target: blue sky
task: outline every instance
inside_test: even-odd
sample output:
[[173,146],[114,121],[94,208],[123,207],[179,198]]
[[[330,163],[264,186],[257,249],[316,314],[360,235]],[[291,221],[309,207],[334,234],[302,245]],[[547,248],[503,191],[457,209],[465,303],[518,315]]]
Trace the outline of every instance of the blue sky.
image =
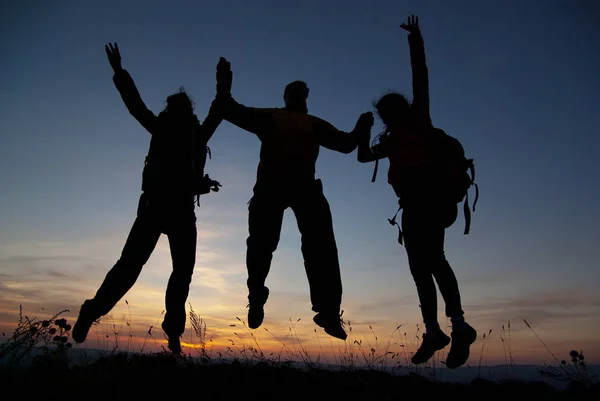
[[[276,1],[38,1],[2,3],[2,43],[0,123],[0,276],[0,325],[8,327],[15,322],[19,303],[34,311],[70,308],[73,319],[82,300],[92,295],[118,256],[135,215],[149,136],[127,112],[113,84],[103,44],[118,41],[125,68],[131,73],[148,107],[158,113],[164,106],[166,97],[183,84],[195,100],[197,116],[203,119],[214,96],[215,65],[221,55],[230,61],[234,72],[233,95],[242,104],[260,107],[282,107],[284,85],[299,78],[310,85],[309,112],[344,130],[351,130],[360,113],[372,110],[372,102],[391,89],[411,96],[411,74],[406,33],[397,26],[411,14],[419,15],[429,64],[432,118],[435,125],[461,140],[469,156],[474,158],[481,194],[469,236],[462,235],[463,217],[448,231],[446,253],[460,281],[467,319],[483,332],[513,320],[513,329],[522,330],[520,342],[524,362],[548,356],[521,319],[526,318],[557,354],[584,347],[599,360],[600,271],[597,240],[600,236],[598,149],[600,58],[598,52],[600,7],[593,1],[501,1],[307,1],[295,3]],[[343,309],[358,333],[369,325],[387,332],[398,324],[413,328],[420,320],[417,297],[404,250],[396,242],[397,231],[385,221],[395,213],[396,199],[385,178],[388,162],[382,161],[377,182],[370,183],[373,165],[357,163],[355,153],[346,156],[323,148],[316,168],[332,208],[344,283]],[[207,172],[224,185],[220,192],[205,197],[197,211],[199,236],[197,265],[190,300],[216,337],[224,336],[236,316],[245,317],[245,239],[247,235],[247,207],[255,177],[260,144],[256,137],[224,121],[209,144],[214,158],[207,163]],[[266,328],[285,330],[288,318],[303,318],[302,331],[313,332],[307,284],[300,254],[300,239],[293,213],[288,210],[268,284],[272,292],[267,308]],[[126,297],[141,333],[160,316],[170,264],[166,237],[162,239],[136,285]],[[373,136],[381,129],[381,121],[376,121]],[[125,310],[118,304],[114,316]]]

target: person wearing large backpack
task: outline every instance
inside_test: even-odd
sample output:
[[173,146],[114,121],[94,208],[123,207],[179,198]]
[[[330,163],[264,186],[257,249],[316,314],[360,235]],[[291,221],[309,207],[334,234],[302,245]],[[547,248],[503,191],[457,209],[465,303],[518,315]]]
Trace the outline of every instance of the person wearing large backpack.
[[[287,85],[283,94],[285,108],[261,108],[247,107],[234,100],[229,90],[217,95],[224,119],[242,129],[255,134],[261,142],[260,157],[257,172],[257,177],[249,207],[247,249],[248,325],[251,329],[256,329],[263,323],[264,307],[270,291],[265,285],[274,252],[277,248],[285,209],[289,207],[294,212],[301,235],[301,249],[310,290],[312,309],[316,314],[312,320],[329,335],[343,340],[347,338],[341,317],[342,287],[338,253],[329,204],[323,192],[322,180],[315,178],[316,163],[320,147],[348,154],[356,149],[359,137],[364,135],[373,126],[373,114],[369,112],[363,113],[350,133],[343,132],[324,120],[308,114],[307,101],[309,90],[304,81],[294,81]],[[221,65],[230,70],[230,63],[222,57]],[[231,70],[228,83],[231,84]]]
[[[464,150],[459,141],[432,125],[429,108],[429,87],[424,45],[417,18],[413,16],[400,26],[409,32],[408,38],[412,68],[413,98],[412,105],[402,94],[392,93],[384,95],[376,104],[377,113],[386,127],[378,142],[370,146],[370,136],[362,137],[358,147],[357,161],[364,163],[387,157],[389,161],[388,182],[393,188],[399,199],[399,207],[402,211],[399,242],[404,244],[407,253],[410,270],[416,285],[423,320],[426,330],[419,348],[411,358],[412,363],[419,364],[426,362],[439,350],[452,343],[445,364],[450,368],[456,368],[464,364],[469,357],[471,344],[476,340],[477,331],[465,322],[457,279],[445,256],[444,249],[445,230],[457,220],[458,202],[465,200],[465,212],[469,211],[467,191],[474,182],[473,160],[464,158]],[[452,323],[451,339],[441,330],[437,315],[437,293],[435,281],[445,302],[445,313]],[[395,215],[389,224],[395,224]],[[470,210],[465,216],[470,219]],[[466,234],[469,229],[467,220]]]
[[122,68],[120,52],[117,44],[108,43],[105,48],[110,64],[114,71],[113,80],[129,112],[152,136],[142,175],[142,193],[139,200],[136,217],[119,259],[109,272],[93,298],[83,301],[71,336],[78,343],[84,342],[92,324],[110,311],[135,283],[141,271],[153,252],[161,234],[168,235],[173,269],[169,279],[165,295],[166,311],[162,325],[168,340],[168,347],[176,355],[181,354],[180,336],[184,333],[186,318],[186,304],[195,263],[197,237],[195,207],[200,195],[219,190],[220,184],[204,173],[208,142],[223,118],[215,112],[214,103],[202,125],[194,113],[193,104],[182,87],[179,92],[167,97],[165,109],[157,116],[146,107],[128,71]]

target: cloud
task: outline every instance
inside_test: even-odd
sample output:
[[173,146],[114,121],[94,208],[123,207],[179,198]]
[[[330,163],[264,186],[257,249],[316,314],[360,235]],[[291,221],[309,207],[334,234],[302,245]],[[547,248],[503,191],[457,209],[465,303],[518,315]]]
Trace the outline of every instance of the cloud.
[[515,274],[512,274],[505,268],[496,270],[488,271],[483,271],[471,272],[467,274],[461,276],[460,281],[464,286],[479,286],[483,285],[487,286],[491,283],[497,284],[504,283],[511,283],[515,276],[519,276]]
[[574,316],[580,311],[590,308],[594,309],[596,314],[600,314],[600,310],[596,309],[600,304],[600,294],[595,292],[583,291],[557,290],[553,291],[540,291],[510,299],[496,298],[497,299],[490,298],[478,304],[468,305],[467,308],[474,313],[526,314],[532,316],[539,316],[567,318]]
[[[522,332],[526,335],[533,335],[532,330],[525,325],[524,318],[532,325],[533,331],[543,333],[546,342],[560,342],[562,338],[569,338],[571,342],[584,342],[595,338],[594,334],[600,329],[600,295],[592,291],[555,290],[535,292],[510,299],[506,298],[490,298],[477,304],[465,305],[467,319],[480,328],[488,327],[501,333],[502,325],[507,330],[508,322],[512,322],[511,332]],[[596,339],[596,346],[600,345]]]
[[[0,245],[0,269],[1,273],[0,292],[0,304],[7,315],[18,312],[19,305],[23,305],[29,309],[39,310],[42,306],[51,311],[66,309],[75,309],[75,315],[84,299],[92,296],[100,285],[106,274],[118,258],[126,237],[126,234],[118,236],[82,239],[73,241],[49,241],[27,242]],[[218,239],[230,236],[231,230],[228,226],[207,224],[199,230],[199,236],[204,242],[215,241],[215,246],[211,247],[206,244],[198,247],[196,270],[192,287],[200,286],[199,291],[208,288],[222,294],[233,289],[237,280],[230,279],[237,274],[245,275],[245,267],[239,268],[239,259],[234,259],[236,255],[219,248]],[[162,307],[166,285],[172,269],[172,264],[167,239],[163,236],[137,282],[127,296],[137,297],[158,309]]]

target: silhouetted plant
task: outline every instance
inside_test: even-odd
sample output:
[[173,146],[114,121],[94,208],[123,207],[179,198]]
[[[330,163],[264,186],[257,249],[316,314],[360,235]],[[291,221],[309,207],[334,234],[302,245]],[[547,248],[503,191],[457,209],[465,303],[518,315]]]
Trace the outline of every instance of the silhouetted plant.
[[570,358],[570,363],[565,360],[558,361],[555,355],[537,334],[527,320],[523,319],[523,320],[527,326],[545,347],[556,362],[556,365],[552,365],[544,364],[544,368],[540,370],[540,374],[553,379],[556,380],[588,386],[600,384],[600,382],[597,377],[591,375],[588,371],[584,356],[582,351],[571,350],[569,354]]
[[194,333],[195,334],[200,346],[200,357],[202,362],[207,362],[212,359],[207,351],[206,323],[194,310],[191,303],[189,303],[190,308],[189,317],[191,326]]
[[598,378],[591,375],[588,371],[583,351],[571,350],[569,355],[571,359],[568,363],[566,360],[561,360],[559,364],[555,366],[545,364],[544,368],[540,370],[541,374],[552,379],[571,383],[574,382],[588,386],[594,385],[599,383]]
[[[382,344],[373,326],[369,325],[370,333],[358,334],[347,320],[349,339],[344,342],[330,342],[337,367],[342,367],[342,374],[370,377],[374,373],[394,373],[401,369],[417,375],[421,374],[437,381],[443,370],[437,369],[445,357],[441,351],[427,366],[413,366],[408,363],[411,353],[419,346],[421,326],[417,325],[414,335],[399,332],[402,325],[397,325],[386,344]],[[31,366],[41,372],[67,372],[73,357],[68,351],[71,347],[70,339],[71,325],[60,315],[68,310],[57,313],[48,319],[42,320],[24,315],[21,307],[17,326],[9,340],[0,345],[0,363],[8,373],[11,367],[31,356]],[[263,329],[282,344],[280,352],[264,353],[254,332],[250,330],[242,319],[235,317],[242,324],[231,324],[230,327],[237,327],[229,341],[229,345],[223,353],[216,351],[218,357],[229,356],[233,368],[237,369],[244,365],[248,367],[288,369],[300,362],[305,370],[309,370],[318,375],[321,368],[321,358],[325,353],[318,332],[314,329],[321,352],[314,356],[305,346],[295,327],[301,319],[289,319],[290,325],[286,335],[279,337],[265,328]],[[190,347],[199,350],[199,359],[193,358],[188,354],[174,362],[170,352],[143,352],[143,347],[136,353],[110,353],[103,363],[112,363],[113,357],[127,358],[118,365],[127,364],[122,368],[135,369],[142,361],[163,366],[174,366],[173,363],[194,369],[195,365],[219,362],[208,355],[213,351],[208,338],[206,321],[196,313],[190,303]],[[600,384],[588,369],[583,351],[571,350],[568,360],[558,360],[525,319],[525,324],[538,338],[556,360],[556,365],[545,365],[539,373],[551,379],[568,382],[571,388],[586,389]],[[492,329],[481,337],[481,348],[478,357],[481,370]],[[509,342],[510,335],[503,328],[503,344],[506,359],[513,363]],[[144,344],[151,336],[152,326],[148,331]],[[92,368],[99,365],[95,362],[87,365]],[[114,323],[111,329],[116,332]],[[397,333],[400,339],[394,338]],[[194,338],[199,345],[194,344]]]
[[71,326],[66,319],[58,317],[69,310],[64,310],[59,312],[48,319],[44,320],[39,320],[36,318],[31,318],[23,314],[23,308],[20,304],[19,315],[19,321],[11,336],[7,341],[0,345],[0,363],[7,365],[18,364],[35,350],[43,352],[41,354],[34,356],[34,362],[38,362],[42,359],[64,357],[66,353],[72,346],[69,341]]

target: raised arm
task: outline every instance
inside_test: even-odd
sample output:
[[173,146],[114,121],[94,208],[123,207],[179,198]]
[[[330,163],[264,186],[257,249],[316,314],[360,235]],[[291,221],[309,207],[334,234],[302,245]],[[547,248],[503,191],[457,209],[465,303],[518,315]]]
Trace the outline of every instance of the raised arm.
[[412,71],[413,93],[413,102],[412,106],[420,121],[426,124],[431,124],[430,110],[429,89],[428,71],[425,54],[424,43],[418,22],[418,17],[411,16],[406,23],[399,25],[404,29],[409,32],[408,38],[410,53],[410,58]]
[[129,112],[146,130],[152,134],[155,132],[157,125],[157,118],[152,111],[147,108],[141,97],[133,80],[127,70],[123,69],[121,65],[121,57],[117,43],[114,44],[110,43],[105,47],[109,62],[114,72],[113,81],[123,100]]
[[357,147],[362,137],[368,137],[370,134],[370,130],[373,125],[374,120],[372,112],[366,112],[360,116],[354,128],[351,132],[347,133],[339,130],[329,123],[316,117],[313,126],[313,130],[317,133],[319,140],[321,146],[336,151],[347,154],[353,152]]
[[271,127],[271,114],[276,109],[266,108],[256,108],[244,106],[236,101],[230,96],[219,97],[219,95],[216,100],[218,102],[223,119],[233,124],[242,129],[255,134],[261,139]]
[[[222,108],[216,97],[212,102],[208,113],[201,127],[197,126],[196,125],[195,130],[200,129],[206,143],[208,142],[220,124],[223,120]],[[230,67],[230,63],[221,57],[217,66],[216,79],[217,80],[216,91],[217,95],[223,96],[230,95],[232,82],[232,73]]]
[[207,116],[203,122],[201,127],[195,127],[195,129],[200,128],[206,142],[208,142],[220,124],[223,120],[223,116],[219,109],[216,98],[212,103]]
[[357,157],[358,162],[362,163],[366,163],[382,159],[386,157],[385,149],[382,144],[378,144],[370,147],[370,135],[360,136],[359,139]]
[[233,99],[231,95],[232,73],[230,68],[230,64],[225,58],[221,57],[217,67],[217,95],[213,105],[215,108],[215,114],[222,116],[222,118],[240,128],[255,134],[260,138],[270,129],[271,121],[271,115],[274,109],[262,108],[253,108],[242,105]]

